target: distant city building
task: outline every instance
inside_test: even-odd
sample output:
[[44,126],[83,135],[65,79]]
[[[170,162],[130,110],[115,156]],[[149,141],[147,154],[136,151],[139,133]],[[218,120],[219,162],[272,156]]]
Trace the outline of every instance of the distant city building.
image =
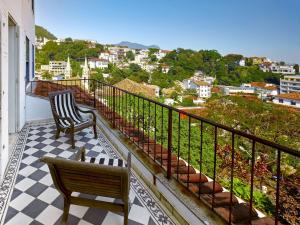
[[208,83],[203,81],[199,81],[190,79],[186,79],[182,81],[184,89],[190,89],[195,90],[197,91],[198,97],[203,98],[207,98],[211,97],[211,85]]
[[168,50],[164,50],[158,49],[160,50],[154,53],[154,54],[158,60],[160,60],[166,56],[169,51]]
[[49,43],[49,39],[48,39],[44,37],[38,37],[40,38],[36,37],[35,40],[35,44],[37,49],[39,49],[39,50],[43,48],[43,46],[47,44],[48,41]]
[[271,60],[266,58],[267,57],[250,57],[250,58],[252,61],[253,65],[258,65],[271,62]]
[[296,72],[293,66],[294,65],[280,65],[277,63],[265,63],[260,65],[260,69],[265,72],[269,72],[281,74],[288,75],[294,75]]
[[280,79],[280,92],[281,94],[295,92],[300,92],[300,75],[289,76],[287,75],[282,79]]
[[70,58],[68,57],[67,63],[64,75],[65,79],[70,79],[72,76],[72,70],[70,62]]
[[108,68],[109,61],[106,59],[93,58],[88,60],[89,67],[90,69],[94,69],[98,68],[100,69],[104,69]]
[[82,76],[83,79],[89,79],[90,75],[90,70],[88,66],[88,61],[86,57],[85,58],[85,62],[83,67]]
[[244,58],[239,61],[239,66],[243,66],[242,67],[246,66],[246,60]]
[[162,65],[161,68],[162,73],[163,73],[167,74],[170,70],[170,67],[167,65]]
[[68,62],[62,61],[50,61],[49,64],[49,73],[50,73],[55,76],[65,74],[67,63]]
[[256,93],[260,95],[260,97],[270,97],[278,95],[278,87],[276,85],[268,83],[262,82],[252,82],[248,84],[244,84],[243,86],[246,87],[246,86],[254,88]]
[[293,93],[289,93],[281,94],[277,96],[273,99],[273,103],[278,104],[279,104],[292,107],[300,108],[300,93],[296,93],[297,92]]
[[289,75],[292,75],[296,73],[296,72],[293,66],[291,65],[284,65],[272,64],[270,68],[270,71],[274,73],[279,73],[287,75],[291,74]]
[[255,94],[255,88],[251,87],[241,86],[242,87],[230,86],[219,86],[221,89],[224,95],[238,95],[242,94],[251,95]]

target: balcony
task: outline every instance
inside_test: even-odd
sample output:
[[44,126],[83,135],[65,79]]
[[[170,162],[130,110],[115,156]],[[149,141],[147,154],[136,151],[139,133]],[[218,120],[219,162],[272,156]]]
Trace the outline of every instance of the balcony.
[[[98,143],[93,140],[89,130],[76,134],[76,148],[85,146],[89,156],[94,157],[104,154],[113,157],[123,157],[129,150],[133,155],[133,165],[134,171],[131,181],[131,198],[130,224],[281,224],[299,224],[299,211],[291,209],[299,206],[299,171],[290,178],[286,178],[282,169],[287,159],[297,168],[300,155],[298,151],[271,142],[165,105],[158,102],[95,80],[65,80],[63,81],[39,81],[31,82],[27,93],[29,97],[39,99],[33,107],[42,107],[48,104],[45,99],[51,91],[70,89],[74,91],[77,102],[83,106],[93,108],[98,115],[99,136]],[[51,120],[26,124],[21,132],[10,162],[2,188],[6,190],[2,214],[8,209],[6,215],[2,219],[7,224],[21,224],[17,221],[28,221],[28,224],[55,224],[60,220],[62,204],[62,200],[52,185],[50,176],[46,166],[37,161],[43,155],[68,158],[74,157],[74,151],[70,150],[70,144],[64,135],[56,141],[54,137],[55,127]],[[104,211],[96,211],[90,208],[74,207],[71,211],[70,224],[122,224],[122,216]],[[266,154],[272,155],[276,160],[266,168],[264,162]],[[286,200],[286,193],[290,191],[297,192]],[[246,149],[251,152],[246,154]]]

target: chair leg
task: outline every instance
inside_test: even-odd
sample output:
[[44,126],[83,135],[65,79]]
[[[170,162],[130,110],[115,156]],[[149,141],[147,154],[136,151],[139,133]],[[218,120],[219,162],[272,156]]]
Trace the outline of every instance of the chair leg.
[[124,206],[124,225],[128,225],[128,217],[129,211],[128,204]]
[[71,139],[72,149],[75,149],[75,142],[74,135],[75,137],[75,132],[71,132],[70,136],[71,134]]
[[93,125],[94,133],[94,138],[97,138],[97,130],[96,125]]
[[58,129],[56,130],[55,139],[58,139],[60,134],[60,130]]
[[70,203],[68,199],[65,198],[64,201],[64,210],[61,222],[61,225],[66,225],[67,223],[70,206]]

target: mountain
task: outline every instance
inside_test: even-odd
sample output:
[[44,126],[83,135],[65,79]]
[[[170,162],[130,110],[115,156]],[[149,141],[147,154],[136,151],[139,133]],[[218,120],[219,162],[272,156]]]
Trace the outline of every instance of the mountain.
[[125,41],[123,41],[115,45],[119,46],[123,46],[127,47],[126,46],[133,49],[142,49],[155,48],[159,48],[159,46],[155,45],[151,45],[147,46],[142,44]]
[[57,38],[51,33],[46,29],[41,26],[36,25],[35,28],[36,33],[36,37],[40,38],[44,38],[44,37],[50,40],[56,40]]

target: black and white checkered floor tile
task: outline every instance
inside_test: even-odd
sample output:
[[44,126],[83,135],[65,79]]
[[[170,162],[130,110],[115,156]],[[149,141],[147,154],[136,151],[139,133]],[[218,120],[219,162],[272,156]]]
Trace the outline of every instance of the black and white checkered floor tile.
[[[43,163],[39,162],[39,158],[44,155],[72,159],[79,147],[85,146],[88,157],[109,157],[118,158],[116,151],[100,132],[98,140],[93,139],[93,135],[92,130],[86,129],[75,136],[76,142],[76,150],[71,150],[70,145],[69,138],[63,135],[57,140],[54,139],[55,129],[54,123],[46,123],[37,125],[26,125],[20,134],[18,142],[12,155],[2,184],[0,190],[0,216],[2,216],[2,223],[9,225],[42,224],[60,224],[63,206],[63,199],[53,185],[51,177],[47,166]],[[131,180],[131,185],[130,198],[131,204],[129,216],[129,225],[152,225],[156,224],[165,225],[175,224],[167,215],[155,199],[142,184],[133,173]],[[123,218],[122,214],[116,214],[103,210],[72,205],[70,209],[69,224],[74,224],[87,225],[91,224],[108,225],[114,225],[123,224]],[[109,201],[114,201],[114,199],[105,199]],[[98,197],[95,199],[103,199],[103,197]]]

